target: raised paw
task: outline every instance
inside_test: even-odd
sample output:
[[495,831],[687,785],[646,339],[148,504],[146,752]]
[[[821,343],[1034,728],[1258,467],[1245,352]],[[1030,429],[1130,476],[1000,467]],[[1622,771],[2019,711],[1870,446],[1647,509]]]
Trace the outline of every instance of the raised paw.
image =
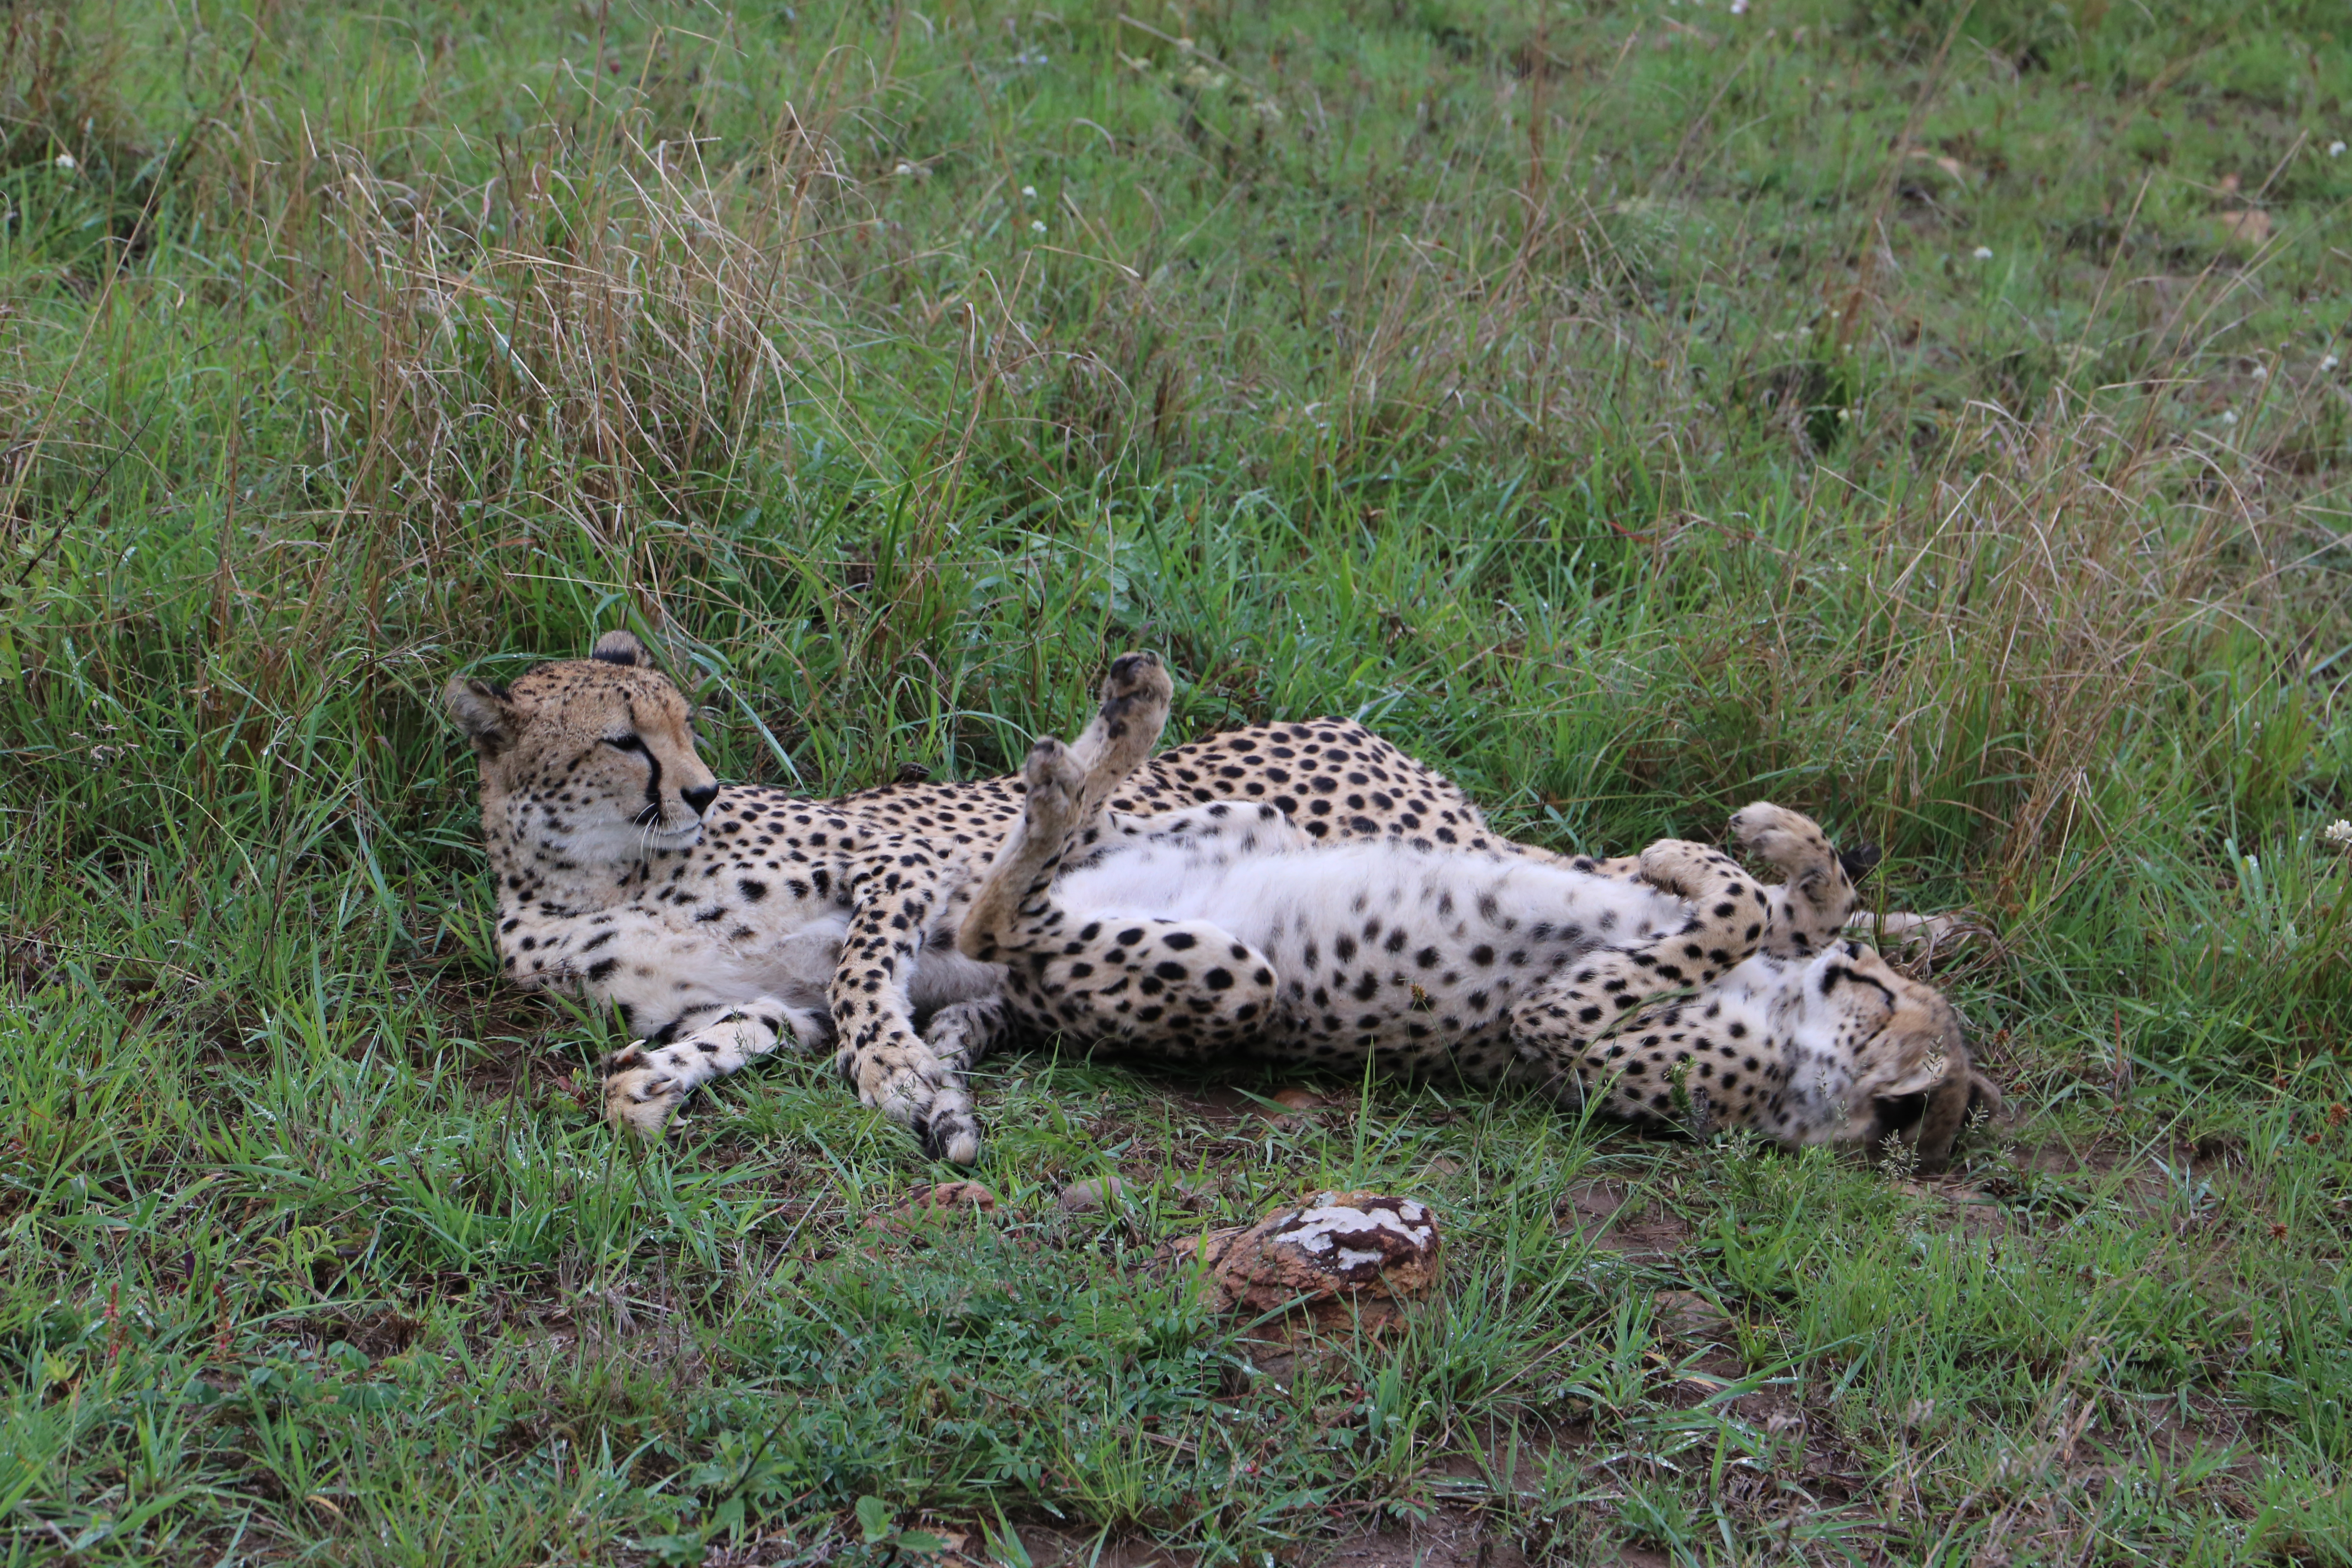
[[605,1062],[605,1118],[609,1125],[650,1139],[660,1139],[667,1122],[692,1087],[667,1073],[646,1053],[642,1040],[613,1054]]
[[1086,776],[1084,799],[1089,810],[1099,805],[1147,759],[1166,726],[1173,691],[1172,679],[1157,654],[1138,650],[1115,659],[1102,687],[1102,704],[1097,715],[1074,742],[1073,750]]
[[1744,851],[1791,877],[1822,868],[1836,855],[1825,833],[1809,816],[1769,803],[1758,801],[1733,814],[1729,825],[1732,839]]
[[1121,713],[1147,711],[1155,707],[1164,710],[1172,698],[1173,683],[1160,656],[1147,649],[1124,653],[1112,662],[1101,689],[1106,711],[1117,707]]

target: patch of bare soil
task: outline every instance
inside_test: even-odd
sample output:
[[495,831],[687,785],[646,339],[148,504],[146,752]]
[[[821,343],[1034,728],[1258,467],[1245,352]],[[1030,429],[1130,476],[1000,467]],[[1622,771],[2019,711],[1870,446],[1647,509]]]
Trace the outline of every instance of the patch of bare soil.
[[1667,1258],[1680,1251],[1689,1240],[1692,1228],[1680,1215],[1626,1182],[1594,1180],[1574,1184],[1556,1210],[1560,1227],[1591,1246],[1639,1260]]
[[1015,1527],[1015,1532],[1035,1568],[1189,1568],[1197,1560],[1194,1554],[1171,1551],[1139,1539],[1113,1539],[1107,1542],[1094,1535],[1066,1531],[1047,1525],[1024,1524]]

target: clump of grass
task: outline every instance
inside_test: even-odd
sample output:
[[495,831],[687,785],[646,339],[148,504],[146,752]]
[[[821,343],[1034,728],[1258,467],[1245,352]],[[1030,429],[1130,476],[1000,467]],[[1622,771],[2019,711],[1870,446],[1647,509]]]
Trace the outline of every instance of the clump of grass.
[[[1568,1556],[1605,1537],[1699,1561],[2145,1552],[2187,1563],[2341,1554],[2347,1322],[2310,1283],[2339,1253],[2347,866],[2324,829],[2352,808],[2340,265],[2325,238],[2352,186],[2346,48],[2326,10],[2282,1],[2151,11],[1810,0],[1761,11],[1479,5],[1044,13],[502,11],[19,6],[0,42],[0,1100],[2,1526],[12,1559],[322,1554],[357,1562],[885,1555],[935,1530],[1010,1560],[1049,1522],[1237,1558],[1420,1520]],[[670,1151],[620,1161],[588,1110],[611,1024],[499,992],[487,953],[467,763],[429,702],[450,670],[571,653],[626,620],[696,688],[720,770],[820,791],[1003,768],[1036,730],[1067,730],[1109,651],[1160,647],[1185,676],[1177,730],[1327,710],[1363,715],[1545,843],[1619,849],[1769,795],[1886,846],[1888,903],[1972,907],[1997,938],[1943,973],[2027,1119],[1982,1141],[1958,1201],[1822,1159],[1607,1139],[1535,1109],[1375,1083],[1354,1110],[1273,1121],[1164,1079],[1029,1054],[992,1068],[994,1221],[909,1239],[860,1223],[927,1172],[814,1069],[784,1063],[732,1086]],[[1456,1248],[1445,1297],[1405,1331],[1284,1363],[1139,1264],[1149,1245],[1325,1184],[1404,1186],[1438,1201]],[[1098,1225],[1059,1216],[1057,1186],[1116,1170],[1136,1202]],[[1723,1303],[1725,1342],[1691,1343],[1651,1303],[1664,1289]]]

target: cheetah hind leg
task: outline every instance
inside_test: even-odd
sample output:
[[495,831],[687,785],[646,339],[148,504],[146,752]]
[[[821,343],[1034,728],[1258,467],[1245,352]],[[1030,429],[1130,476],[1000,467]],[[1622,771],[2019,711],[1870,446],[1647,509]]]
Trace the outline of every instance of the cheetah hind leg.
[[1073,852],[1109,830],[1104,804],[1147,757],[1165,727],[1173,685],[1156,653],[1129,652],[1114,660],[1102,689],[1103,700],[1097,715],[1071,745],[1045,737],[1034,743],[1024,764],[1024,815],[999,850],[958,928],[957,947],[966,957],[999,963],[998,953],[1022,914],[1043,912],[1045,889]]
[[1006,964],[1008,992],[1025,1016],[1059,1028],[1088,1045],[1117,1044],[1164,1058],[1192,1061],[1234,1049],[1263,1026],[1274,1005],[1277,980],[1265,957],[1212,922],[1062,906],[1051,879],[1082,818],[1087,772],[1069,749],[1048,738],[1034,745],[1024,771],[1026,796],[1023,818],[985,878],[958,931],[958,946],[968,957]]
[[1108,800],[1147,759],[1165,729],[1172,699],[1173,683],[1158,654],[1135,650],[1115,658],[1103,682],[1101,708],[1069,747],[1073,759],[1084,773],[1079,793],[1081,820],[1090,822]]

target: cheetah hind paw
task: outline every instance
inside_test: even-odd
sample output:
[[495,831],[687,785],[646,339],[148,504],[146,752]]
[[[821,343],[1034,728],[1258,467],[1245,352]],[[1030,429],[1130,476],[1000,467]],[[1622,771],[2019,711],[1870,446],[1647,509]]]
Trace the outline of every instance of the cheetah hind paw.
[[1158,654],[1135,650],[1115,658],[1103,682],[1099,710],[1070,748],[1084,776],[1080,808],[1090,815],[1147,759],[1164,731],[1173,696],[1173,682]]
[[1126,653],[1113,661],[1106,676],[1101,693],[1105,709],[1119,718],[1139,710],[1147,715],[1154,710],[1164,710],[1172,700],[1173,681],[1158,654],[1147,650]]
[[617,1131],[628,1131],[648,1140],[660,1140],[673,1113],[684,1099],[688,1089],[650,1063],[643,1048],[645,1041],[635,1041],[605,1060],[605,1121]]
[[979,1162],[982,1144],[980,1127],[968,1108],[937,1108],[915,1120],[911,1128],[924,1154],[930,1159],[970,1168]]
[[1067,835],[1076,821],[1085,783],[1085,769],[1068,747],[1054,737],[1045,737],[1034,742],[1024,763],[1025,810],[1031,832],[1056,841]]
[[1705,899],[1712,884],[1722,880],[1727,869],[1736,869],[1722,853],[1695,842],[1665,838],[1649,845],[1642,853],[1638,861],[1641,879],[1662,889],[1696,904]]

